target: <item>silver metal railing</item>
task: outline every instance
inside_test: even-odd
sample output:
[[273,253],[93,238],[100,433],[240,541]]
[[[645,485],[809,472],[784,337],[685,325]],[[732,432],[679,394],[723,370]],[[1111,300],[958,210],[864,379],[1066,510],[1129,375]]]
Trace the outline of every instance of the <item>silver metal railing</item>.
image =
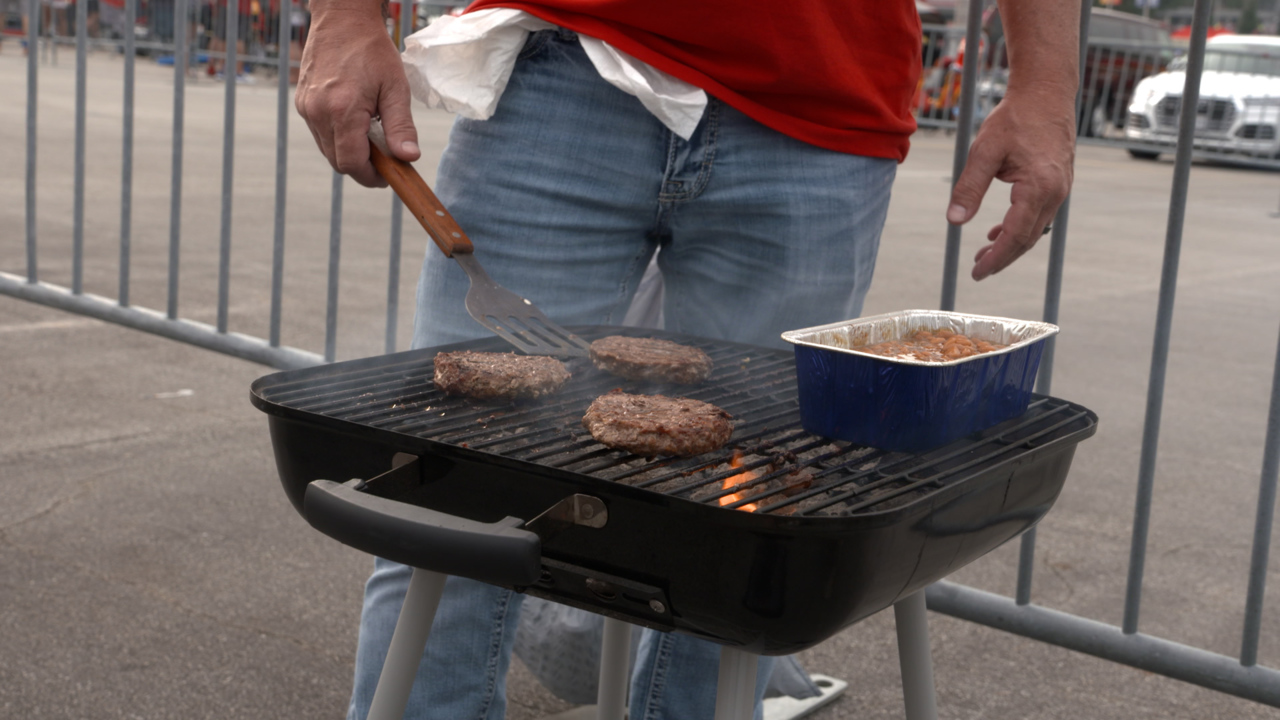
[[[26,0],[32,22],[28,29],[25,194],[25,276],[0,271],[0,293],[127,326],[277,368],[297,368],[333,360],[337,354],[344,201],[343,177],[331,174],[321,352],[282,344],[286,236],[292,224],[287,215],[290,24],[276,23],[275,55],[252,54],[243,59],[270,59],[277,83],[274,206],[271,234],[268,325],[265,338],[231,331],[236,99],[235,72],[226,72],[218,219],[216,310],[212,324],[183,317],[179,303],[184,251],[183,194],[187,80],[193,49],[187,32],[174,32],[173,44],[162,47],[173,54],[172,131],[164,311],[135,305],[133,267],[139,258],[135,244],[135,54],[142,45],[131,33],[116,41],[124,56],[118,290],[116,300],[89,293],[85,286],[86,57],[92,46],[85,29],[85,3],[77,3],[71,269],[68,287],[42,281],[37,233],[37,147],[39,67],[57,60],[42,48],[38,0]],[[1230,657],[1139,632],[1147,546],[1188,187],[1192,162],[1208,151],[1196,139],[1210,0],[1196,0],[1192,41],[1185,53],[1185,83],[1181,91],[1175,142],[1159,148],[1175,154],[1138,473],[1122,624],[1114,626],[1032,603],[1036,531],[1022,536],[1014,597],[1004,597],[949,581],[928,589],[928,605],[935,611],[1264,703],[1280,707],[1280,672],[1257,664],[1280,456],[1280,344],[1271,385],[1239,657]],[[1154,56],[1149,48],[1083,42],[1080,48],[1083,68],[1095,53],[1110,53],[1113,70],[1083,82],[1078,103],[1086,143],[1110,142],[1141,151],[1151,144],[1118,135],[1120,109],[1136,102],[1130,94]],[[954,100],[922,107],[920,126],[953,129],[956,141],[953,178],[963,169],[973,131],[983,116],[983,103],[998,102],[999,79],[987,62],[972,62],[921,83],[921,104],[940,87]],[[396,350],[399,315],[403,206],[393,198],[390,213],[383,350]],[[1056,324],[1060,311],[1071,203],[1068,198],[1052,225],[1042,319]],[[927,26],[923,44],[925,69],[933,69],[963,38],[967,47],[980,47],[982,3],[974,2],[963,27]],[[940,308],[955,308],[962,228],[953,225],[947,229]],[[226,68],[236,64],[237,3],[228,3]],[[1045,351],[1037,391],[1049,394],[1053,378],[1055,347],[1051,341]],[[412,32],[415,12],[401,15],[400,37]],[[174,18],[187,18],[190,0],[175,0]],[[126,25],[135,24],[137,0],[125,4]],[[1082,37],[1088,38],[1088,5],[1081,18]],[[1002,51],[998,44],[982,52],[989,57]]]
[[[1159,83],[1149,80],[1166,72],[1184,72],[1188,47],[1170,42],[1144,42],[1091,37],[1081,58],[1082,83],[1077,122],[1081,144],[1112,146],[1127,149],[1135,158],[1148,159],[1175,152],[1182,83],[1171,89],[1176,77]],[[1207,56],[1210,77],[1205,88],[1206,100],[1198,105],[1193,158],[1270,169],[1280,168],[1280,64],[1274,50],[1213,49]],[[1003,36],[991,43],[981,31],[972,41],[965,38],[963,26],[923,25],[924,70],[915,106],[920,127],[955,130],[960,118],[964,47],[980,47],[980,62],[975,82],[976,108],[971,122],[979,124],[1002,97],[1007,80],[1007,55]]]
[[[323,355],[281,345],[281,323],[287,170],[290,23],[277,21],[276,76],[279,82],[275,202],[270,327],[267,340],[228,331],[231,261],[231,228],[235,149],[236,87],[234,73],[228,71],[225,84],[219,260],[216,320],[212,326],[179,316],[181,269],[186,86],[189,52],[187,31],[174,32],[173,65],[172,153],[170,183],[167,302],[164,314],[130,304],[132,248],[135,67],[137,45],[134,34],[126,33],[119,41],[124,57],[123,139],[118,300],[114,301],[84,292],[86,59],[91,46],[87,33],[87,3],[76,4],[76,65],[72,274],[69,288],[40,282],[36,231],[37,99],[40,61],[55,62],[57,57],[39,48],[57,45],[42,32],[39,0],[29,0],[27,79],[26,245],[26,278],[0,272],[0,292],[161,335],[278,368],[301,367],[335,359],[339,265],[341,243],[342,177],[333,174],[328,294]],[[227,3],[225,67],[237,64],[238,3]],[[393,281],[389,293],[387,350],[394,349],[398,289]],[[398,278],[399,222],[395,223],[392,241],[392,279]],[[132,27],[137,13],[137,0],[125,3],[125,23]],[[175,0],[174,17],[187,18],[189,0]],[[412,28],[413,14],[405,12],[402,36]]]
[[[1030,601],[1036,530],[1027,531],[1021,540],[1016,596],[1010,599],[943,580],[927,591],[928,606],[932,610],[1260,702],[1280,707],[1280,672],[1256,665],[1280,456],[1280,345],[1278,341],[1256,515],[1240,658],[1231,658],[1138,632],[1167,366],[1191,164],[1211,0],[1197,0],[1191,43],[1187,57],[1155,331],[1150,371],[1122,626],[1118,627],[1033,605]],[[1061,288],[1063,260],[1070,203],[1068,199],[1053,222],[1044,314],[1046,322],[1057,322]],[[967,152],[976,98],[978,66],[965,67],[963,99],[957,129],[956,158],[957,175]],[[960,228],[951,227],[948,237],[941,307],[954,308]],[[1046,348],[1036,391],[1048,394],[1052,379],[1054,344]],[[1081,64],[1093,49],[1088,46],[1089,4],[1085,2],[1081,20]],[[973,3],[968,28],[971,48],[976,38],[981,3]],[[1088,84],[1083,82],[1077,105],[1087,107]]]

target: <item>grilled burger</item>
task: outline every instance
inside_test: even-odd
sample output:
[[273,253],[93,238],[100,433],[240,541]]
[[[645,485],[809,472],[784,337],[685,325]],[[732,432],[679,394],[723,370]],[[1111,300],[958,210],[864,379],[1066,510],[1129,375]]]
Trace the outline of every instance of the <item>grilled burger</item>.
[[437,353],[434,362],[434,384],[448,394],[479,399],[530,399],[556,392],[571,376],[563,362],[555,358],[544,356],[531,356],[508,353],[458,351]]
[[624,378],[683,384],[693,384],[705,381],[712,369],[712,362],[709,356],[700,349],[661,339],[611,336],[591,342],[590,357],[597,368]]
[[595,399],[583,417],[583,425],[598,442],[611,448],[625,450],[641,456],[690,456],[716,450],[727,442],[732,432],[731,415],[715,405],[687,398],[675,398],[659,395],[636,395],[615,391]]

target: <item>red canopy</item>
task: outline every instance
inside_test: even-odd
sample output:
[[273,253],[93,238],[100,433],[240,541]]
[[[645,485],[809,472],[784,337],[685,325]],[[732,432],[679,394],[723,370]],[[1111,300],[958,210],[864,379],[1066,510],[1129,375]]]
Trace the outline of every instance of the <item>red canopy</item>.
[[[1185,40],[1189,40],[1192,28],[1189,24],[1176,30],[1171,33],[1171,38]],[[1232,31],[1219,27],[1210,27],[1207,32],[1207,37],[1213,37],[1217,35],[1228,34],[1232,34]]]

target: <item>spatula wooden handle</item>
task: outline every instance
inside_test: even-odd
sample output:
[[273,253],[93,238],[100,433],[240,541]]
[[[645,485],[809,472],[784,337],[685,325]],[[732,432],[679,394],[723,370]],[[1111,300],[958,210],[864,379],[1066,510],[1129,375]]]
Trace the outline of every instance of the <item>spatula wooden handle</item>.
[[[390,155],[385,149],[385,141],[381,137],[375,138],[372,130],[370,144],[371,160],[377,170],[388,183],[445,255],[451,257],[456,253],[471,253],[473,249],[472,243],[455,220],[413,166]],[[377,131],[381,136],[381,128],[378,124]]]

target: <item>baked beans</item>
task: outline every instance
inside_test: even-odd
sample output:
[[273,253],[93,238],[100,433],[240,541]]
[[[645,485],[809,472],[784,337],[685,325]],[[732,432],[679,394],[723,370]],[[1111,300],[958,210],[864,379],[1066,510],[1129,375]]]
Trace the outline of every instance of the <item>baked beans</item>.
[[916,331],[905,339],[891,340],[870,345],[852,348],[861,352],[890,357],[909,358],[925,362],[946,362],[1001,349],[1008,346],[975,339],[947,329],[929,330],[922,330]]

